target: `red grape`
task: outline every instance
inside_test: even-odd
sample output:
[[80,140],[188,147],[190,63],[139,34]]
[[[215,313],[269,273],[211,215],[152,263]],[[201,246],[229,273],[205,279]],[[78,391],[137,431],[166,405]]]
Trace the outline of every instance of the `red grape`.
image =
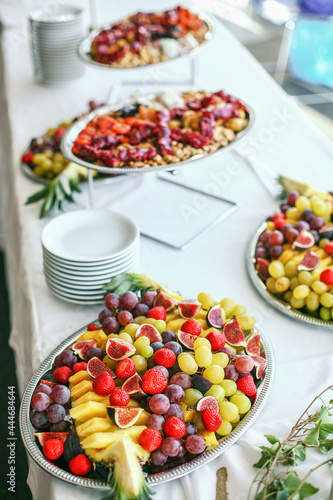
[[133,322],[133,316],[130,311],[124,310],[122,311],[120,311],[117,317],[117,319],[120,324],[120,325],[125,326]]
[[287,200],[289,205],[294,206],[297,199],[300,195],[301,194],[297,191],[291,191],[288,195]]
[[131,311],[132,314],[134,318],[138,317],[139,316],[147,316],[147,315],[149,311],[149,306],[146,304],[142,303],[138,303]]
[[42,393],[46,393],[49,397],[52,391],[52,388],[46,384],[41,384],[35,389],[33,394]]
[[146,423],[146,426],[149,428],[154,429],[160,431],[163,429],[165,421],[165,418],[161,415],[151,414],[153,415],[150,415]]
[[187,422],[185,422],[186,430],[186,432],[184,436],[185,439],[190,435],[196,434],[197,432],[197,428],[195,424],[193,422],[189,421]]
[[224,369],[225,379],[229,379],[235,381],[235,382],[237,381],[239,377],[239,373],[234,365],[227,365]]
[[151,458],[154,465],[161,465],[165,464],[168,458],[168,456],[164,454],[161,448],[158,448],[151,453]]
[[152,309],[154,300],[157,294],[157,292],[155,291],[149,291],[145,293],[142,298],[142,303],[146,304],[150,309],[151,307]]
[[236,359],[235,366],[238,371],[243,374],[247,374],[250,373],[254,366],[254,362],[252,358],[249,356],[245,355],[241,355]]
[[35,428],[42,429],[49,426],[49,422],[45,411],[42,412],[34,411],[30,414],[30,419],[32,424]]
[[179,385],[173,384],[169,384],[163,392],[168,398],[171,404],[172,403],[176,403],[177,404],[184,400],[185,395],[184,391]]
[[165,343],[164,347],[169,349],[174,352],[174,353],[177,357],[183,350],[181,345],[177,342],[173,341],[168,341],[170,342]]
[[319,230],[324,224],[324,220],[320,217],[316,217],[311,218],[309,222],[310,227],[314,230]]
[[63,405],[67,404],[70,398],[70,391],[68,387],[64,385],[58,385],[53,388],[51,397],[53,401],[53,402],[58,404]]
[[285,234],[286,239],[289,243],[293,243],[296,239],[299,234],[299,230],[298,232],[296,228],[291,228],[287,230]]
[[279,231],[275,230],[276,231],[273,231],[269,238],[269,241],[271,246],[280,245],[283,243],[284,239],[284,238],[283,234]]
[[120,305],[120,299],[118,295],[114,293],[110,293],[105,297],[104,301],[105,307],[113,311],[113,310],[118,308]]
[[262,258],[266,259],[268,255],[266,248],[262,247],[257,247],[255,253],[255,258]]
[[301,215],[301,219],[307,222],[310,222],[311,219],[316,216],[315,215],[314,212],[310,209],[306,209]]
[[107,317],[111,317],[113,313],[111,310],[108,309],[104,309],[99,313],[98,320],[99,321],[101,325],[103,322]]
[[178,458],[182,458],[186,454],[186,450],[185,446],[181,440],[180,442],[180,447],[179,451],[176,456]]
[[167,368],[161,365],[154,365],[154,369],[155,368],[161,371],[162,371],[162,372],[165,376],[168,381],[169,377],[169,372]]
[[186,450],[193,454],[198,454],[202,453],[205,449],[205,441],[203,437],[199,435],[196,434],[190,435],[186,438],[185,444]]
[[134,308],[138,302],[138,298],[136,294],[134,292],[130,291],[128,291],[123,294],[120,299],[120,305],[124,307],[126,309],[130,310]]
[[[176,335],[173,331],[169,330],[165,330],[162,334],[162,339],[164,344],[168,343],[169,342],[173,342],[177,340],[177,336]],[[179,343],[178,345],[180,345]]]
[[50,406],[51,402],[50,397],[46,394],[42,392],[39,392],[33,396],[31,400],[31,404],[32,408],[39,412],[43,412],[44,411]]
[[149,402],[149,406],[151,411],[159,415],[165,414],[168,410],[170,407],[170,402],[167,396],[163,394],[155,394],[157,395],[153,395]]
[[174,416],[182,420],[183,420],[183,411],[181,407],[177,404],[173,403],[170,406],[170,407],[166,413],[164,414],[164,418],[167,419],[173,416]]
[[280,245],[275,245],[270,248],[270,255],[273,259],[277,259],[283,252],[283,247]]
[[116,318],[112,317],[108,317],[103,321],[102,326],[102,328],[105,334],[108,335],[112,333],[118,333],[120,328],[120,326]]
[[184,391],[192,386],[192,381],[190,375],[187,374],[182,372],[177,372],[172,376],[170,380],[170,384],[175,384],[181,387]]
[[[163,442],[161,447],[164,454],[170,457],[176,457],[180,450],[180,444],[181,442],[179,440],[172,437],[167,437]],[[205,443],[204,439],[202,438],[201,438],[204,442]]]
[[48,420],[52,423],[57,423],[63,420],[66,414],[66,412],[63,406],[58,404],[53,404],[47,409],[46,413]]
[[310,224],[307,222],[302,220],[298,222],[297,222],[295,226],[295,227],[299,232],[303,230],[305,230],[309,231],[310,229]]
[[102,361],[106,354],[106,352],[101,349],[97,347],[95,347],[90,349],[89,349],[85,356],[85,360],[88,361],[94,357],[96,357],[100,359]]

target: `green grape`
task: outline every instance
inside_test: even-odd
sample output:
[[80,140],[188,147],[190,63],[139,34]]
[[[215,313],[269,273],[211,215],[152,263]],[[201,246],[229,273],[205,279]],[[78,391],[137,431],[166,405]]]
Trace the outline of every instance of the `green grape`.
[[225,436],[229,435],[232,430],[232,425],[229,421],[225,420],[223,420],[219,429],[215,432],[221,436]]
[[212,385],[210,389],[206,392],[204,396],[211,396],[215,398],[218,402],[222,402],[223,401],[225,396],[225,392],[221,385]]
[[310,272],[304,270],[300,272],[298,276],[299,283],[304,285],[311,286],[312,282],[313,282],[313,278]]
[[329,321],[331,318],[331,310],[325,307],[321,307],[319,312],[321,320]]
[[135,339],[135,334],[137,330],[139,327],[139,325],[134,323],[131,323],[127,325],[126,326],[124,330],[124,331],[130,335],[133,340]]
[[319,247],[321,248],[325,248],[323,247],[327,246],[325,245],[331,241],[327,238],[324,238],[319,241]]
[[225,379],[219,384],[225,391],[225,396],[227,397],[231,396],[236,393],[237,388],[237,384],[233,380]]
[[239,323],[240,327],[243,331],[250,330],[255,324],[255,319],[253,316],[247,315],[240,315],[242,316],[237,316],[237,319]]
[[244,394],[235,394],[230,398],[230,402],[236,405],[240,414],[244,414],[248,412],[250,410],[251,406],[251,402],[249,398]]
[[327,292],[328,288],[326,284],[320,281],[314,281],[311,286],[314,292],[320,295],[323,293]]
[[232,311],[232,316],[241,316],[245,314],[246,313],[246,309],[245,305],[241,304],[236,304]]
[[310,200],[305,196],[299,196],[296,200],[295,205],[297,209],[301,212],[304,212],[305,210],[310,208]]
[[154,325],[157,320],[153,318],[149,318],[143,317],[144,319],[141,324],[145,323],[146,324],[150,324],[154,326]]
[[211,349],[211,345],[208,339],[207,339],[203,337],[199,337],[199,338],[195,340],[193,348],[194,348],[194,351],[196,351],[196,349],[202,346],[206,346],[206,347]]
[[224,371],[222,367],[218,365],[211,365],[204,370],[203,375],[206,378],[214,384],[220,384],[224,378]]
[[240,420],[240,415],[238,414],[236,418],[230,422],[234,428],[236,425],[237,425]]
[[311,203],[312,209],[316,216],[321,217],[325,215],[326,215],[326,205],[324,201],[320,200],[311,200]]
[[305,299],[307,298],[310,292],[310,288],[306,285],[298,285],[293,291],[293,297],[298,300]]
[[287,219],[291,219],[295,221],[299,221],[301,218],[301,212],[295,207],[290,207],[286,212],[286,217]]
[[207,367],[211,365],[212,361],[212,353],[210,348],[203,345],[202,345],[195,350],[195,360],[197,363],[199,367]]
[[147,362],[145,358],[143,356],[139,355],[135,355],[131,357],[131,358],[135,365],[136,371],[139,372],[145,371],[147,368]]
[[233,299],[229,298],[225,298],[220,301],[220,304],[222,308],[223,308],[227,316],[230,316],[235,306],[235,303]]
[[310,312],[316,311],[318,309],[319,305],[319,296],[314,292],[312,290],[306,300],[306,304],[307,308]]
[[150,344],[150,341],[148,337],[144,336],[141,337],[140,337],[134,342],[134,346],[136,349],[136,353],[138,354],[142,353],[141,352],[142,347],[151,345]]
[[279,261],[277,260],[275,260],[271,262],[268,268],[269,273],[273,278],[277,279],[282,277],[285,273],[283,264]]
[[193,418],[193,422],[196,426],[198,430],[205,430],[205,429],[204,425],[202,421],[201,414],[200,412],[196,412]]
[[298,309],[303,308],[306,304],[306,299],[297,299],[293,296],[294,297],[291,297],[290,303],[293,308]]
[[185,393],[184,402],[186,405],[193,406],[195,405],[197,401],[203,397],[203,394],[199,391],[195,389],[191,388],[187,389],[186,388]]
[[229,361],[229,357],[226,353],[222,353],[218,352],[219,353],[214,354],[212,360],[212,364],[214,365],[218,365],[224,368],[228,365]]
[[298,277],[293,277],[292,279],[291,277],[290,284],[290,290],[294,291],[293,290],[298,286],[299,286],[299,282]]
[[321,295],[320,296],[320,304],[326,308],[330,308],[333,307],[333,294],[331,293],[326,292]]
[[215,306],[215,301],[211,295],[203,292],[202,292],[198,294],[197,300],[201,303],[203,308],[207,310],[210,309],[214,304]]
[[178,356],[178,363],[181,370],[182,371],[187,374],[192,375],[198,370],[198,366],[195,360],[192,356],[186,353],[187,354],[181,355],[183,356]]
[[143,346],[141,350],[141,355],[145,358],[147,359],[152,357],[154,353],[154,351],[152,347],[147,345],[148,346]]
[[284,269],[286,277],[290,278],[297,277],[298,273],[298,266],[295,262],[291,260],[292,261],[287,262],[285,266],[284,265]]
[[281,293],[286,291],[289,289],[290,285],[290,280],[286,277],[280,277],[282,278],[278,278],[275,283],[276,290]]
[[230,422],[233,422],[239,415],[238,407],[235,404],[228,401],[223,401],[219,403],[220,414],[223,420],[226,420]]
[[266,286],[269,292],[274,293],[278,293],[276,287],[275,288],[276,279],[272,277],[271,277],[266,280]]
[[133,325],[133,323],[138,325],[139,326],[142,322],[146,322],[144,321],[148,319],[144,316],[136,316],[138,317],[134,318],[132,323]]
[[124,340],[130,343],[131,344],[133,344],[133,340],[132,338],[127,332],[123,331],[119,334],[119,338]]
[[165,331],[166,327],[166,322],[162,320],[155,320],[154,327],[160,332],[158,333],[163,333]]
[[293,295],[293,292],[291,290],[288,290],[286,293],[285,291],[284,298],[287,302],[291,302],[290,301]]

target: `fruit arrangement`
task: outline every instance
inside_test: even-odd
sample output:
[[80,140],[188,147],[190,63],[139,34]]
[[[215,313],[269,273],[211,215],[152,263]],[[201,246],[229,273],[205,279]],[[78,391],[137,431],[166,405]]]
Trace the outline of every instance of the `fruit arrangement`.
[[173,9],[158,13],[150,13],[138,12],[114,24],[110,28],[104,29],[92,40],[90,55],[98,63],[120,68],[141,66],[156,63],[167,60],[188,52],[205,41],[208,27],[197,15],[183,7],[179,6]]
[[267,219],[265,230],[261,233],[258,239],[254,256],[256,268],[259,276],[265,283],[268,291],[295,309],[307,315],[318,317],[324,321],[332,321],[333,315],[333,195],[287,179],[281,179],[287,186],[286,199],[280,204],[280,211]]
[[217,303],[208,293],[200,293],[196,300],[188,300],[158,284],[155,280],[144,275],[125,274],[114,278],[108,286],[109,290],[105,298],[105,306],[98,318],[72,345],[55,357],[52,368],[44,374],[32,397],[30,419],[36,431],[35,436],[47,459],[76,475],[102,479],[110,485],[112,492],[107,498],[122,499],[148,499],[150,494],[148,486],[144,480],[145,474],[161,472],[187,462],[201,453],[218,445],[248,413],[256,399],[257,389],[264,376],[267,362],[261,346],[260,333],[256,331],[254,318],[246,314],[246,308],[227,297]]
[[180,162],[197,155],[211,153],[227,145],[235,139],[238,133],[248,126],[249,116],[246,106],[239,100],[221,90],[217,92],[199,91],[182,92],[170,91],[159,94],[150,99],[146,98],[117,110],[100,115],[96,114],[79,134],[74,143],[72,150],[75,155],[95,165],[103,165],[111,168],[127,166],[136,167],[148,167]]

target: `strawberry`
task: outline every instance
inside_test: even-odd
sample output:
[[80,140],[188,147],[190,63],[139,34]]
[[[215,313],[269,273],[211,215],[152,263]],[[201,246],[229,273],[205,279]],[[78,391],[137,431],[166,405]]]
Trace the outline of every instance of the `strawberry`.
[[61,383],[64,384],[68,383],[69,378],[73,375],[73,371],[67,366],[63,366],[61,367],[56,369],[54,373],[54,378],[57,383]]
[[34,155],[32,151],[28,150],[30,151],[25,152],[21,158],[22,162],[28,164],[32,162],[33,158]]
[[176,356],[174,352],[170,349],[166,348],[161,348],[156,351],[154,355],[154,360],[157,365],[161,365],[167,368],[170,368],[175,364],[176,360]]
[[168,382],[164,374],[158,369],[154,368],[147,370],[142,379],[142,387],[144,391],[148,394],[155,394],[162,393],[167,386]]
[[129,358],[125,358],[118,363],[116,370],[116,375],[121,378],[127,378],[133,375],[136,371],[135,365],[133,361]]
[[89,323],[91,324],[88,324],[87,330],[89,331],[93,331],[100,330],[100,327],[99,327],[93,323]]
[[53,139],[60,142],[60,140],[66,131],[66,128],[62,127],[61,127],[57,129],[56,129],[53,135]]
[[111,406],[127,406],[130,401],[130,397],[126,391],[121,389],[115,389],[111,394],[109,398],[109,402]]
[[190,320],[185,321],[181,327],[181,331],[194,335],[199,336],[201,332],[201,327],[199,323],[195,320],[192,319]]
[[276,220],[284,220],[286,217],[284,213],[282,212],[278,212],[274,214],[272,218],[273,222],[275,223]]
[[87,367],[87,363],[85,362],[78,362],[80,363],[75,363],[73,366],[73,372],[76,373],[79,371],[86,371]]
[[237,380],[237,388],[248,396],[254,396],[256,393],[256,388],[252,375],[248,375]]
[[202,413],[202,421],[206,430],[213,432],[217,431],[221,425],[222,421],[222,418],[219,413],[215,409],[211,408],[206,408]]
[[330,241],[332,242],[328,242],[325,246],[324,249],[329,255],[333,255],[333,241]]
[[279,229],[285,225],[286,224],[286,220],[282,218],[277,218],[279,219],[274,220],[275,229]]
[[225,346],[226,340],[224,334],[220,332],[216,331],[213,331],[206,336],[206,337],[208,341],[209,341],[211,345],[211,350],[216,351],[221,348]]
[[157,320],[161,320],[165,321],[166,319],[166,311],[164,307],[162,306],[156,306],[149,310],[148,314],[147,315],[148,318],[152,318]]
[[328,268],[330,269],[325,269],[320,275],[320,281],[321,281],[327,285],[332,285],[333,283],[333,269],[332,269]]
[[64,450],[64,448],[63,444],[61,440],[56,438],[57,439],[50,439],[46,441],[43,448],[43,452],[45,457],[50,460],[55,460],[59,458],[62,454]]
[[139,443],[143,448],[149,452],[151,452],[157,449],[162,443],[162,437],[161,433],[157,430],[149,428],[145,428],[140,435],[139,439]]
[[75,474],[81,476],[87,475],[91,468],[91,463],[87,456],[85,454],[81,453],[73,458],[69,463],[69,468],[73,474]]
[[180,439],[185,435],[186,431],[186,426],[184,422],[179,418],[175,416],[172,416],[165,421],[164,430],[165,434],[170,437],[173,437],[177,439]]
[[99,395],[104,396],[111,394],[111,393],[115,388],[115,384],[111,375],[107,372],[101,372],[93,381],[92,386],[95,393]]

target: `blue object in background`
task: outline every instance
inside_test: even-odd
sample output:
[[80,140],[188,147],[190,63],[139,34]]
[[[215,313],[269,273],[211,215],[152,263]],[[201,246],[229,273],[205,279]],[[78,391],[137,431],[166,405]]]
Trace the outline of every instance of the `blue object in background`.
[[[325,86],[333,88],[333,19],[321,20],[315,18],[309,19],[304,19],[300,18],[295,25],[291,46],[289,59],[291,72],[298,78],[312,84]],[[333,2],[326,0],[326,6]],[[314,4],[315,0],[311,0]],[[320,0],[316,0],[319,4]]]
[[300,0],[299,4],[300,2],[301,11],[305,13],[321,15],[322,16],[329,16],[333,15],[333,0]]

